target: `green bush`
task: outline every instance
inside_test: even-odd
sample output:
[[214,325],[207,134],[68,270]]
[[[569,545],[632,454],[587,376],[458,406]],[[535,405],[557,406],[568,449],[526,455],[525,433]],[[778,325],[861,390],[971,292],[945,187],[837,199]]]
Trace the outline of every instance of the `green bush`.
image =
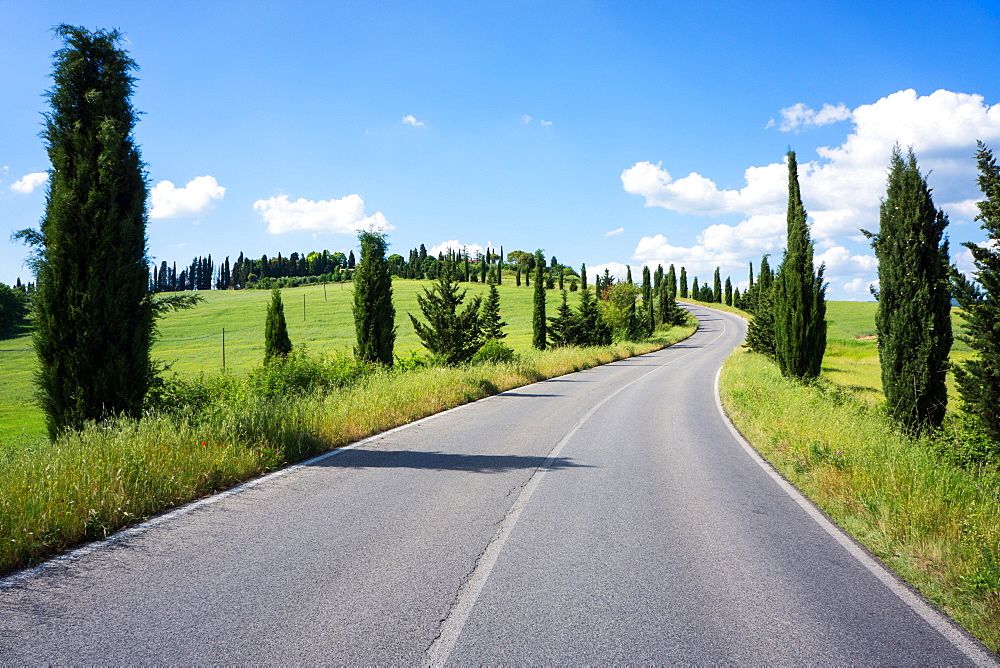
[[378,369],[377,365],[359,360],[352,356],[344,354],[311,356],[306,350],[300,348],[293,351],[284,358],[276,357],[250,372],[247,378],[247,390],[250,396],[258,398],[295,394],[322,393],[352,385],[362,378],[372,374]]
[[494,339],[488,339],[470,360],[470,364],[497,363],[508,363],[516,361],[518,357],[514,350],[510,348],[498,340]]

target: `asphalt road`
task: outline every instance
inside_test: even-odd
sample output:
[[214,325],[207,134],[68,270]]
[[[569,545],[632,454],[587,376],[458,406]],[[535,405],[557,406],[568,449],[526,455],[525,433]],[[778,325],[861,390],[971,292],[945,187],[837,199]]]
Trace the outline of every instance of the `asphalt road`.
[[0,664],[485,664],[512,663],[965,664],[995,660],[959,631],[903,600],[813,518],[743,447],[717,409],[714,386],[717,367],[744,335],[740,319],[695,307],[702,327],[693,337],[669,349],[517,389],[393,431],[165,520],[79,556],[0,583]]

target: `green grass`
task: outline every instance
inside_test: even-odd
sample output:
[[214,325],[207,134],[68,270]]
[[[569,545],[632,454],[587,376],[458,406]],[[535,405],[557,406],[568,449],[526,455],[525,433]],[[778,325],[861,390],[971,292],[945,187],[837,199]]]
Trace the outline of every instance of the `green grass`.
[[[264,320],[270,293],[265,290],[209,291],[200,293],[205,301],[190,310],[169,313],[159,324],[159,339],[153,349],[154,357],[168,365],[167,377],[175,373],[183,377],[221,372],[223,362],[223,328],[225,332],[225,364],[228,371],[234,373],[246,372],[259,365],[263,357]],[[343,283],[292,288],[282,291],[289,334],[294,347],[304,346],[312,353],[351,352],[356,341],[351,306],[353,298],[352,285]],[[0,349],[18,352],[0,352],[0,408],[0,449],[36,443],[45,436],[44,416],[33,400],[33,376],[36,366],[29,333],[25,332],[16,337],[0,341]],[[507,323],[505,343],[519,353],[531,350],[532,288],[514,286],[510,280],[499,286],[502,316]],[[411,313],[422,319],[417,299],[433,282],[396,279],[393,284],[397,334],[395,354],[401,357],[424,351],[407,314]],[[467,300],[487,291],[488,285],[469,282]],[[551,316],[560,294],[556,290],[547,292]]]
[[933,443],[901,435],[876,406],[852,392],[828,383],[802,385],[782,377],[774,364],[759,355],[737,350],[724,365],[721,388],[723,402],[732,421],[766,459],[859,541],[994,651],[1000,649],[1000,496],[1000,474],[996,466],[973,468],[955,466],[942,457]]

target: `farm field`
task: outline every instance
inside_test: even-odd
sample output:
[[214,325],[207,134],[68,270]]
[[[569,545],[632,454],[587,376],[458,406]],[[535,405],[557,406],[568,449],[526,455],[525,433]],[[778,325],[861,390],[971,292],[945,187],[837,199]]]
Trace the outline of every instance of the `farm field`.
[[[265,290],[203,291],[204,302],[189,310],[169,313],[159,323],[159,339],[153,349],[153,357],[170,366],[167,376],[174,373],[187,377],[221,372],[223,365],[223,328],[225,332],[225,367],[228,372],[244,373],[258,365],[263,357],[264,319],[271,292]],[[355,339],[352,311],[352,284],[332,283],[326,285],[306,286],[282,290],[286,321],[293,346],[304,346],[312,353],[351,352]],[[44,437],[44,418],[33,402],[33,375],[36,362],[29,333],[0,342],[0,432],[0,444],[32,442]],[[533,288],[516,287],[512,278],[505,277],[505,283],[499,286],[502,316],[507,323],[505,343],[519,353],[531,350]],[[400,358],[425,351],[414,332],[408,313],[423,319],[416,299],[433,281],[397,280],[393,283],[397,333],[395,352]],[[468,283],[466,301],[487,292],[488,286],[481,283]],[[558,290],[547,292],[548,314],[553,316],[560,299]]]
[[[822,367],[823,376],[832,382],[853,391],[860,397],[870,402],[882,401],[881,373],[876,340],[875,316],[877,304],[873,302],[828,302],[827,307],[827,318],[828,326],[826,351]],[[956,339],[952,345],[951,360],[958,363],[971,355],[971,349],[963,342]],[[952,329],[956,337],[962,332],[962,320],[957,309],[952,309]],[[953,406],[958,397],[951,374],[949,374],[949,400]]]

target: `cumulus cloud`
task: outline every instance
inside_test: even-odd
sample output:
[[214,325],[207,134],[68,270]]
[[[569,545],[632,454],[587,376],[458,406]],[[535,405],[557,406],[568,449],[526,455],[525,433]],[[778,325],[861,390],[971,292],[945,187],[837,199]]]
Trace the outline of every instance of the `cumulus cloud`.
[[683,214],[716,215],[738,212],[766,214],[784,210],[787,194],[787,168],[784,164],[778,163],[762,167],[749,167],[744,174],[748,186],[740,190],[719,190],[713,181],[694,172],[676,181],[660,164],[654,165],[647,161],[637,163],[620,175],[625,192],[644,196],[647,207],[660,206]]
[[255,201],[253,207],[262,217],[267,224],[267,231],[276,234],[297,231],[306,231],[353,234],[361,230],[386,231],[394,229],[387,221],[381,211],[366,217],[364,201],[358,194],[351,194],[339,199],[321,200],[315,201],[302,198],[292,201],[285,195]]
[[834,105],[824,104],[819,112],[808,107],[803,103],[799,103],[780,110],[781,121],[777,124],[774,119],[770,120],[766,127],[770,128],[777,125],[782,132],[799,132],[802,127],[817,127],[850,119],[852,114],[851,110],[842,104]]
[[206,175],[194,178],[183,187],[177,188],[171,181],[163,180],[154,185],[150,192],[150,217],[156,219],[166,219],[199,216],[211,210],[213,200],[221,200],[227,189],[220,185],[214,177]]
[[426,127],[425,123],[416,119],[413,115],[405,115],[401,120],[401,122],[412,127]]
[[17,180],[10,186],[11,190],[23,194],[28,194],[32,192],[47,181],[48,177],[48,172],[37,172],[28,174]]
[[[875,268],[873,256],[847,251],[847,242],[866,243],[858,228],[877,231],[880,199],[885,195],[887,170],[893,147],[913,148],[920,167],[934,191],[935,202],[956,220],[972,221],[981,195],[977,189],[974,156],[977,138],[989,144],[1000,140],[1000,104],[987,105],[983,96],[941,90],[922,96],[911,90],[902,90],[852,110],[827,104],[818,112],[799,104],[781,111],[788,129],[822,125],[839,120],[849,120],[852,127],[841,144],[816,148],[817,159],[805,160],[805,152],[798,151],[799,181],[814,240],[828,266],[827,277],[835,290],[873,281]],[[738,189],[720,189],[710,178],[693,172],[677,180],[660,164],[644,161],[624,170],[621,176],[624,191],[644,197],[646,207],[661,207],[681,214],[745,216],[739,224],[716,224],[704,228],[693,245],[686,247],[671,245],[662,234],[641,239],[636,248],[634,259],[684,264],[699,273],[730,262],[746,263],[767,251],[778,256],[773,261],[776,265],[784,246],[784,213],[787,195],[787,167],[783,161],[745,169],[745,187]]]
[[452,240],[444,241],[439,244],[432,247],[428,250],[429,255],[436,256],[441,253],[447,254],[451,251],[458,252],[467,252],[472,258],[479,254],[485,254],[485,249],[482,245],[475,243],[461,243],[457,240]]
[[619,227],[619,228],[606,232],[604,236],[609,237],[621,235],[624,231],[624,227]]
[[606,268],[610,276],[618,282],[626,281],[628,270],[631,266],[634,282],[641,281],[641,266],[637,267],[617,262],[609,262],[587,268],[588,280],[588,285],[592,286],[597,277],[603,276]]

